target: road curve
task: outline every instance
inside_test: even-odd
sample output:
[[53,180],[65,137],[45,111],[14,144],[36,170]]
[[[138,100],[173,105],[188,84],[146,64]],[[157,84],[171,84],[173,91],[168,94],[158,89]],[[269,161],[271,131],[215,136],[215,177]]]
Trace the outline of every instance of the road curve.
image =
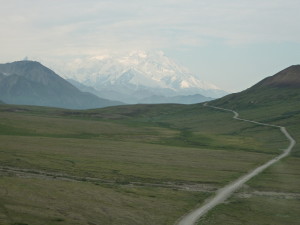
[[205,106],[220,110],[232,112],[234,114],[233,118],[242,121],[253,123],[264,126],[274,127],[279,128],[289,141],[290,143],[288,147],[283,151],[283,153],[262,165],[258,167],[252,171],[236,180],[222,188],[217,191],[215,196],[207,201],[200,207],[185,215],[176,222],[175,225],[195,225],[198,220],[211,209],[223,202],[227,199],[238,189],[245,183],[255,176],[257,175],[270,166],[281,159],[289,155],[296,142],[287,131],[285,127],[269,124],[262,123],[255,121],[243,119],[239,118],[239,114],[236,111],[228,109],[213,106],[209,106],[206,102],[204,105]]

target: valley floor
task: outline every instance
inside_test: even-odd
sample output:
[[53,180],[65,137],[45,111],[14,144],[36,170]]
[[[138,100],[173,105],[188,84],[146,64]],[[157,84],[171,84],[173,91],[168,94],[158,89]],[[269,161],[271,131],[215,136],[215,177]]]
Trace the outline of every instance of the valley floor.
[[[277,155],[279,150],[285,147],[287,142],[277,130],[251,125],[246,125],[231,119],[231,113],[216,112],[199,105],[186,106],[178,105],[143,105],[115,107],[97,110],[77,111],[36,107],[5,106],[0,106],[0,224],[10,225],[39,224],[115,224],[132,225],[139,224],[148,225],[161,224],[170,225],[187,212],[200,205],[218,189]],[[265,203],[277,202],[274,207],[294,207],[298,200],[299,189],[298,157],[290,157],[273,166],[245,186],[225,204],[219,206],[202,218],[199,224],[224,224],[224,215],[229,224],[240,224],[238,219],[240,213],[259,213],[239,206],[253,207],[261,199],[268,199]],[[286,217],[282,216],[280,224],[297,220],[294,215],[295,206]],[[273,196],[274,192],[282,193]],[[258,216],[257,224],[261,224]]]

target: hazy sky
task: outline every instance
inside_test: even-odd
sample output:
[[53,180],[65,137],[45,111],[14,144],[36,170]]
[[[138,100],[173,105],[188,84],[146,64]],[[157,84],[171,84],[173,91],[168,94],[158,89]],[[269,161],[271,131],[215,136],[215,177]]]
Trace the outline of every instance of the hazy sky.
[[114,52],[136,50],[162,50],[168,56],[188,68],[202,79],[211,82],[224,89],[231,91],[238,91],[248,87],[266,76],[272,75],[282,69],[293,64],[300,64],[300,0],[147,0],[8,0],[0,0],[0,25],[1,29],[0,42],[1,51],[0,58],[1,63],[19,60],[27,56],[34,59],[39,59],[44,62],[85,55],[96,55],[105,52]]

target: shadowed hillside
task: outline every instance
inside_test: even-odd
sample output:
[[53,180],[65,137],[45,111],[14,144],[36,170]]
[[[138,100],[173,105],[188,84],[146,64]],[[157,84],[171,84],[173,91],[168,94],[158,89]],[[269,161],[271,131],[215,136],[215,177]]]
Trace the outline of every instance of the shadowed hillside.
[[99,98],[92,94],[86,92],[82,92],[48,68],[37,62],[29,61],[20,61],[6,64],[0,64],[0,98],[5,102],[11,104],[37,105],[44,106],[51,106],[76,109],[97,108],[122,104],[122,103]]
[[[261,81],[248,89],[239,93],[234,93],[212,102],[214,105],[227,107],[238,110],[245,109],[253,109],[270,106],[277,109],[281,108],[283,112],[284,111],[295,110],[300,110],[298,104],[300,100],[300,65],[298,65],[289,67],[274,75],[266,78]],[[269,114],[274,112],[268,111]]]
[[300,88],[300,65],[293,65],[295,66],[291,66],[281,71],[273,76],[265,78],[265,79],[255,85],[253,88],[273,87],[284,88]]

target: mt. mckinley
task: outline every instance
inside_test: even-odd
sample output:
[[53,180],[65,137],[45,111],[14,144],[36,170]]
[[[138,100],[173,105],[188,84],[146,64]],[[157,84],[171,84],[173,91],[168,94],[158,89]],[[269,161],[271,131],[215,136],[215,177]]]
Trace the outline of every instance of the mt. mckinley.
[[82,90],[91,92],[103,98],[111,99],[129,103],[157,103],[155,102],[149,102],[149,99],[157,99],[160,97],[166,101],[168,98],[173,99],[178,96],[199,95],[199,102],[209,100],[205,96],[214,98],[223,96],[227,93],[212,84],[201,81],[190,73],[187,69],[180,66],[164,55],[162,51],[155,52],[134,51],[128,54],[120,56],[110,55],[104,55],[86,58],[77,59],[65,64],[61,67],[56,69],[67,79],[78,88]]

